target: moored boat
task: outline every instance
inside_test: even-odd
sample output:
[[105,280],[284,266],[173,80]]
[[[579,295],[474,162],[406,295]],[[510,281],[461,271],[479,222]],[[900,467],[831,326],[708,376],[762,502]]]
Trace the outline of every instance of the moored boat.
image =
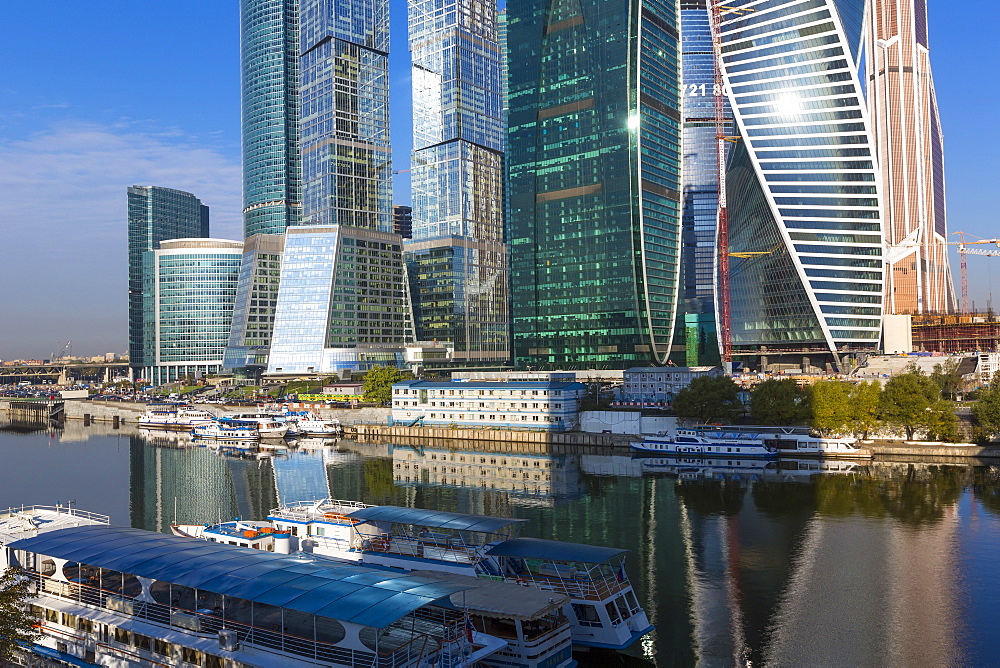
[[177,430],[190,431],[193,427],[211,423],[218,417],[211,412],[195,408],[189,404],[165,402],[148,404],[145,411],[137,419],[138,426],[144,429]]
[[257,426],[253,423],[244,423],[236,421],[227,421],[217,420],[208,424],[195,427],[191,433],[196,438],[232,441],[257,441],[261,439]]
[[283,438],[289,431],[290,425],[278,420],[274,414],[268,413],[240,413],[223,416],[220,421],[229,421],[243,423],[251,423],[255,424],[260,438]]
[[674,436],[659,435],[645,437],[642,441],[629,444],[634,450],[645,453],[661,455],[709,457],[750,458],[776,458],[779,454],[776,448],[766,443],[764,434],[717,427],[709,428],[678,429]]

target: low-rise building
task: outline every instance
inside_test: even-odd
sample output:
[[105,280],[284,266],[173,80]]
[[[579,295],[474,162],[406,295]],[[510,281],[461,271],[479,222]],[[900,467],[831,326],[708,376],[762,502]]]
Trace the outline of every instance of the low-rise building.
[[496,428],[553,431],[564,431],[576,428],[580,402],[587,390],[583,383],[552,382],[484,382],[407,380],[393,385],[392,420],[394,424],[421,424],[425,426],[452,426],[466,428]]
[[714,366],[698,366],[694,367],[634,367],[624,371],[622,393],[615,405],[643,407],[641,406],[670,407],[677,392],[687,387],[694,378],[705,376],[709,377],[722,375],[722,368]]

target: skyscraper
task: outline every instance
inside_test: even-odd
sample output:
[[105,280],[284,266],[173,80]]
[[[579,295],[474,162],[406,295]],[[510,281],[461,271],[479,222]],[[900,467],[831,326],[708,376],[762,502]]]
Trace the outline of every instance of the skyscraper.
[[730,258],[733,353],[755,353],[773,359],[786,354],[792,360],[838,364],[840,352],[878,349],[881,328],[883,280],[881,184],[857,67],[861,46],[864,0],[774,0],[756,5],[738,1],[722,15],[721,33],[724,77],[741,140],[734,146],[728,162],[729,237],[731,252],[756,254]]
[[221,372],[224,352],[229,337],[244,242],[204,238],[163,240],[158,249],[144,252],[143,376],[153,385],[160,385],[190,377],[200,377]]
[[678,304],[680,233],[680,124],[678,23],[674,3],[661,0],[633,0],[613,3],[602,0],[511,0],[506,4],[509,67],[508,206],[508,241],[511,251],[511,295],[515,364],[537,368],[626,367],[665,362],[670,353]]
[[157,186],[131,186],[127,189],[128,223],[129,302],[129,343],[130,365],[133,369],[140,369],[149,363],[144,358],[144,332],[143,328],[144,306],[143,294],[145,271],[143,261],[143,253],[159,248],[162,241],[177,238],[207,237],[209,233],[209,208],[191,193]]
[[299,39],[298,12],[299,0],[241,0],[241,53],[244,204],[244,238],[258,233],[281,234],[287,226],[298,224],[301,219],[301,166],[298,148],[298,128],[299,108],[298,93]]
[[867,94],[879,163],[882,169],[886,244],[886,313],[905,314],[954,312],[956,303],[947,250],[943,138],[930,65],[926,0],[869,0],[868,5],[866,47]]
[[417,338],[452,341],[456,361],[500,361],[509,359],[507,256],[503,228],[503,189],[502,54],[498,43],[495,2],[481,0],[409,0],[409,32],[412,63],[414,151],[412,157],[413,241],[405,246],[412,291]]
[[388,0],[300,0],[300,14],[300,148],[302,157],[303,225],[287,228],[268,370],[272,374],[340,373],[403,360],[405,344],[414,340],[400,236],[394,233],[391,200],[391,155],[389,145],[387,56],[389,43]]
[[[705,0],[683,0],[680,4],[682,83],[681,93],[682,127],[682,208],[681,289],[685,330],[686,365],[716,364],[719,360],[715,306],[715,265],[716,259],[719,179],[716,144],[714,58],[709,11]],[[731,113],[726,103],[727,134],[732,134]]]
[[280,278],[282,257],[285,237],[281,234],[255,234],[245,240],[234,306],[231,331],[224,357],[224,367],[241,376],[256,378],[266,369],[273,328]]

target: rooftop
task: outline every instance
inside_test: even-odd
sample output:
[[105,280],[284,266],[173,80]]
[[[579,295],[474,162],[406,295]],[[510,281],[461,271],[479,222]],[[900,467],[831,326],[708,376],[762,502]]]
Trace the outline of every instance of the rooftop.
[[383,505],[366,507],[348,513],[349,517],[366,521],[384,521],[414,525],[430,528],[438,528],[493,533],[512,524],[527,521],[522,519],[482,516],[460,513]]
[[384,628],[413,611],[463,590],[468,587],[405,574],[396,574],[373,568],[325,561],[317,562],[195,539],[166,535],[133,528],[90,525],[55,530],[11,543],[9,547],[179,585],[371,627]]
[[516,538],[499,543],[485,553],[490,556],[509,557],[532,559],[540,559],[556,561],[592,563],[602,563],[628,551],[624,549],[533,538]]
[[554,390],[575,389],[585,389],[585,385],[577,382],[557,381],[483,381],[479,380],[461,381],[440,381],[409,380],[395,383],[393,387],[405,387],[423,389],[488,389],[509,388],[525,390],[532,389]]

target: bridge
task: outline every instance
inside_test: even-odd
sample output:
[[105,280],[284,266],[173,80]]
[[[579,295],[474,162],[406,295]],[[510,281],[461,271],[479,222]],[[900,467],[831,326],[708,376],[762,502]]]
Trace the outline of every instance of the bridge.
[[88,363],[78,362],[0,366],[0,384],[12,384],[26,381],[32,384],[40,384],[44,381],[62,385],[67,385],[77,381],[88,382],[110,382],[113,378],[121,376],[132,377],[128,361],[114,361],[116,362]]

